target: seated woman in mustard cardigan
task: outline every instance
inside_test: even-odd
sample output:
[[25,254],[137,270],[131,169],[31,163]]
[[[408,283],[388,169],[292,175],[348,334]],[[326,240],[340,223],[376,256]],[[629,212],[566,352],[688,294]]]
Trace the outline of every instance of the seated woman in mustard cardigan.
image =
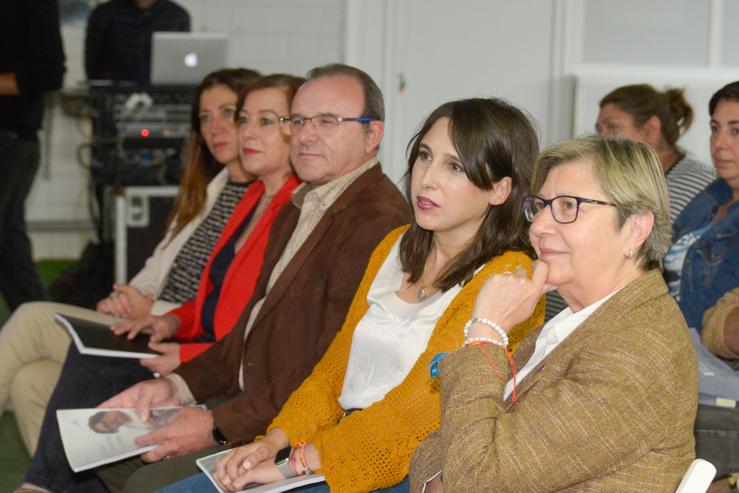
[[[530,239],[539,257],[531,279],[523,269],[510,276],[497,275],[488,280],[478,294],[468,340],[483,338],[487,344],[461,348],[440,361],[442,412],[440,431],[432,433],[414,455],[411,468],[411,491],[444,491],[547,492],[554,491],[673,492],[694,457],[693,427],[698,392],[695,355],[686,324],[661,275],[660,263],[671,242],[665,179],[655,154],[647,146],[630,141],[609,141],[596,137],[564,142],[543,153],[535,167],[533,183],[536,195],[524,198],[524,210],[531,224]],[[527,334],[514,358],[519,373],[512,374],[501,345],[501,335],[531,314],[542,293],[555,286],[569,306],[540,330]]]
[[[492,274],[531,268],[521,200],[529,188],[531,168],[537,152],[537,136],[522,111],[500,100],[471,99],[446,103],[432,113],[411,142],[406,194],[414,209],[414,224],[390,233],[375,250],[344,325],[310,377],[292,395],[261,440],[233,450],[217,464],[215,476],[226,491],[240,490],[248,483],[266,483],[316,470],[325,476],[326,483],[306,491],[366,492],[394,486],[391,491],[407,491],[407,475],[411,454],[427,434],[439,425],[439,398],[437,381],[430,375],[429,364],[436,354],[459,348],[464,338],[461,326],[471,315],[475,295],[486,278]],[[514,347],[526,332],[543,322],[543,301],[511,331],[510,342]],[[203,475],[188,479],[160,491],[216,491]],[[279,467],[274,462],[278,450],[292,445],[292,460]]]

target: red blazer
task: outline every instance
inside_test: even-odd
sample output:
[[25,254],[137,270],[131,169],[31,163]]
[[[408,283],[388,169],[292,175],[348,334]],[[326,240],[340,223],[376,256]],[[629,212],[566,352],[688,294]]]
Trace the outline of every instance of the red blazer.
[[[290,177],[276,194],[243,245],[236,254],[229,267],[224,279],[214,316],[214,333],[216,340],[220,340],[231,331],[252,296],[262,265],[270,231],[276,217],[285,204],[292,199],[292,191],[301,182],[295,177]],[[259,180],[248,188],[234,210],[225,226],[221,235],[211,254],[202,274],[196,298],[185,303],[178,308],[169,312],[180,320],[180,328],[173,338],[181,342],[180,357],[181,362],[188,361],[208,349],[212,343],[189,342],[205,333],[201,323],[202,310],[207,294],[213,289],[209,275],[212,261],[245,219],[256,206],[264,191],[264,184]]]

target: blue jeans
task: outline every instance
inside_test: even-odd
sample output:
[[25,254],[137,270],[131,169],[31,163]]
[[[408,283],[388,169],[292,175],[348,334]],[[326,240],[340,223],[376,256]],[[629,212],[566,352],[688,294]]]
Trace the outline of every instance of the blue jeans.
[[[218,493],[218,491],[205,474],[198,474],[185,479],[161,489],[155,493]],[[389,488],[374,491],[373,493],[407,493],[409,490],[409,482],[407,477],[398,484]],[[291,491],[302,493],[329,493],[329,489],[327,483],[321,483],[316,485],[312,485],[292,490]]]
[[71,344],[58,382],[48,404],[42,425],[38,446],[25,477],[25,481],[45,488],[53,492],[108,492],[92,470],[76,475],[70,468],[65,455],[56,419],[56,410],[94,407],[123,390],[138,382],[151,377],[151,372],[134,359],[112,358],[81,355],[76,349],[75,345]]

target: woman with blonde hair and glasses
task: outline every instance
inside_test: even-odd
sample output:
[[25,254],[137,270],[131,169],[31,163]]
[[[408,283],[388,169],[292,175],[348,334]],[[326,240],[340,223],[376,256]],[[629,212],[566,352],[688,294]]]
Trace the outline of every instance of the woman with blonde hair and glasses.
[[[532,276],[521,270],[511,275],[496,275],[487,280],[476,300],[467,340],[485,339],[491,342],[456,350],[441,361],[441,426],[416,452],[411,467],[411,492],[474,491],[518,492],[585,491],[673,492],[694,457],[693,425],[697,398],[697,371],[693,344],[678,306],[670,296],[660,271],[661,260],[670,244],[670,226],[664,176],[654,152],[644,144],[591,137],[560,143],[542,154],[534,170],[533,195],[523,199],[526,216],[531,223],[530,238],[539,258]],[[529,317],[541,294],[556,287],[569,306],[541,329],[526,335],[511,365],[498,345],[509,328]]]

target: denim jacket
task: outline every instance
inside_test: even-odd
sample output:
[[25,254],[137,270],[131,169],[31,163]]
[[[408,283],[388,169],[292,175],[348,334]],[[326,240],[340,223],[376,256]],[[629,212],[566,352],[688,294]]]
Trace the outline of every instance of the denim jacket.
[[[693,327],[700,332],[704,312],[715,304],[723,294],[739,285],[739,201],[731,206],[725,219],[707,230],[704,235],[690,247],[686,255],[680,280],[680,306],[689,327]],[[718,179],[695,197],[682,212],[673,225],[673,242],[689,232],[699,229],[713,221],[720,206],[731,199],[731,189],[723,179]]]

